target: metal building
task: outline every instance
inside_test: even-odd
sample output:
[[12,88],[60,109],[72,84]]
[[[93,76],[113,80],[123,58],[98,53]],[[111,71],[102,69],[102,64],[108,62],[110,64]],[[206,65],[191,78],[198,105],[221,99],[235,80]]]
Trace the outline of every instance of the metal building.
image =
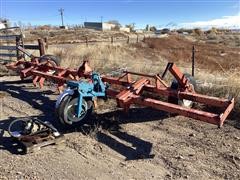
[[111,30],[115,28],[116,26],[116,24],[109,23],[95,22],[84,22],[84,27],[90,29],[100,30],[102,31],[107,30]]

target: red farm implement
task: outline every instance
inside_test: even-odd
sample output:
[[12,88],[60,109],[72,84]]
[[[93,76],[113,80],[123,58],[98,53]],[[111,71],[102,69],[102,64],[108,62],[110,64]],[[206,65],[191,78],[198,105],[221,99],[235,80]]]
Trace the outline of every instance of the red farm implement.
[[[234,99],[222,99],[199,94],[195,91],[196,87],[196,83],[193,77],[187,74],[183,74],[174,63],[168,63],[166,68],[162,75],[150,75],[132,72],[123,72],[120,76],[116,77],[101,75],[92,71],[87,61],[84,61],[82,65],[77,69],[72,69],[59,67],[55,57],[51,56],[47,56],[38,58],[31,56],[32,61],[25,61],[21,60],[7,65],[8,68],[19,72],[21,79],[23,79],[31,76],[33,79],[33,83],[36,87],[39,83],[40,88],[43,87],[45,80],[50,80],[56,83],[61,94],[56,103],[56,109],[59,120],[64,124],[70,125],[75,123],[84,122],[88,119],[87,116],[93,108],[94,99],[99,98],[106,98],[108,97],[116,99],[118,106],[122,108],[127,112],[131,105],[136,105],[150,107],[171,113],[177,114],[210,123],[221,127],[234,106]],[[212,113],[197,109],[193,109],[192,106],[194,103],[198,103],[207,105],[217,107],[219,111],[218,113]],[[173,75],[174,79],[170,87],[163,79],[168,71]]]

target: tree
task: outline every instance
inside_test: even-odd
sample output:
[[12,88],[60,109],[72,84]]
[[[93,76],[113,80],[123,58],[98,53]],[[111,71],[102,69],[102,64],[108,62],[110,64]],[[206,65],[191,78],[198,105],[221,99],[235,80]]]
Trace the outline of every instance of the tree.
[[132,23],[125,26],[130,29],[131,32],[133,32],[135,28],[135,23]]
[[30,22],[27,24],[27,29],[32,29],[32,26]]
[[23,23],[20,21],[18,21],[18,25],[21,29],[23,27]]
[[116,27],[120,28],[121,26],[121,25],[118,20],[110,20],[106,23],[114,24]]
[[199,36],[203,35],[203,31],[199,28],[195,28],[193,31],[194,34]]
[[148,31],[150,30],[149,25],[150,24],[147,24],[145,30]]
[[14,27],[17,27],[18,26],[16,22],[14,22]]
[[150,27],[150,31],[154,32],[158,30],[157,29],[155,26],[151,26],[153,27]]

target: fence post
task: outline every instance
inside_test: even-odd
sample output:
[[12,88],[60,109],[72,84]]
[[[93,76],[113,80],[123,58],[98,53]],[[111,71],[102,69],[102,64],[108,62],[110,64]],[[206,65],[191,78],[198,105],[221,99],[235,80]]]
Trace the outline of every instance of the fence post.
[[20,58],[20,56],[18,48],[17,48],[20,44],[20,37],[18,36],[16,36],[16,52],[17,60],[21,59]]
[[138,44],[139,40],[139,36],[137,34],[137,39],[136,41]]
[[48,38],[46,37],[44,38],[45,48],[48,49]]
[[143,41],[144,43],[145,41],[145,36],[144,34]]
[[127,39],[127,44],[129,44],[130,40],[130,39],[129,35]]
[[88,48],[88,37],[86,35],[85,39],[86,37],[86,45]]
[[192,49],[192,75],[194,78],[195,72],[195,47],[193,44]]
[[111,44],[113,44],[114,39],[112,35],[111,38]]
[[45,53],[45,48],[44,43],[42,39],[38,39],[38,43],[40,56],[44,55]]

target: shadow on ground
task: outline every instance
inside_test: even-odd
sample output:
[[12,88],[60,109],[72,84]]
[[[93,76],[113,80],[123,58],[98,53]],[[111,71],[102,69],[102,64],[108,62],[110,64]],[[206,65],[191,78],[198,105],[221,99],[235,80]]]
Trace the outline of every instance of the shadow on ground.
[[[27,87],[23,84],[15,86],[14,84],[22,83],[22,81],[11,81],[9,82],[0,82],[0,90],[8,93],[14,98],[18,99],[27,103],[36,109],[40,110],[43,113],[39,116],[35,116],[25,117],[26,118],[37,118],[43,121],[48,121],[54,125],[58,130],[64,134],[78,131],[84,134],[95,133],[96,140],[104,144],[126,157],[126,160],[131,160],[147,158],[152,158],[155,156],[151,154],[152,143],[141,139],[138,137],[131,135],[126,132],[125,133],[121,127],[121,124],[130,123],[138,123],[150,121],[159,121],[159,126],[163,120],[169,117],[169,114],[167,113],[149,108],[135,108],[131,109],[128,115],[119,110],[114,111],[96,115],[91,117],[91,119],[94,123],[89,125],[78,127],[79,126],[71,127],[66,127],[60,124],[58,120],[56,119],[54,111],[55,104],[55,100],[50,100],[48,96],[46,96],[54,93],[51,91],[38,91],[34,92],[28,90],[32,87]],[[23,151],[20,150],[19,144],[11,138],[4,135],[7,130],[8,126],[12,121],[17,118],[12,117],[8,117],[10,118],[0,121],[0,150],[6,150],[14,154],[23,154]],[[127,147],[123,141],[132,145]],[[233,121],[235,124],[239,121]],[[23,83],[30,82],[28,81]]]
[[[63,127],[57,120],[54,113],[55,101],[49,99],[48,95],[53,94],[53,91],[29,91],[30,87],[25,85],[31,81],[9,81],[0,83],[1,91],[5,92],[14,98],[18,99],[27,103],[36,109],[40,110],[43,113],[39,116],[21,117],[30,119],[37,118],[43,121],[48,121],[52,123],[58,130],[64,134],[78,131],[84,134],[88,134],[93,132],[93,129],[97,129],[95,137],[100,142],[108,146],[119,153],[126,157],[127,160],[147,158],[151,158],[155,155],[151,155],[152,143],[146,141],[134,136],[129,134],[121,129],[121,124],[134,122],[137,123],[149,121],[153,121],[165,118],[165,114],[158,111],[152,110],[148,108],[144,110],[141,108],[132,109],[128,116],[121,111],[115,111],[98,115],[92,116],[91,118],[95,123],[88,125],[80,127]],[[8,131],[8,127],[11,122],[18,119],[14,117],[10,117],[7,119],[0,121],[0,150],[6,150],[14,154],[24,154],[24,147],[17,141],[10,137],[6,136],[6,132]],[[121,142],[116,139],[121,139],[121,140],[131,144],[131,146],[128,146]],[[98,129],[104,129],[104,131],[100,130]]]
[[[106,145],[115,151],[119,153],[124,156],[125,156],[126,160],[132,160],[149,158],[153,158],[155,156],[151,152],[152,147],[152,143],[144,140],[140,138],[123,131],[121,127],[121,123],[116,121],[114,122],[107,119],[101,119],[94,117],[92,117],[96,120],[94,124],[90,124],[79,127],[65,127],[61,126],[55,121],[51,121],[52,124],[59,129],[61,133],[66,134],[73,132],[79,132],[84,134],[93,136],[97,141]],[[0,150],[6,150],[13,154],[25,154],[25,147],[20,143],[16,140],[10,137],[6,136],[7,135],[3,133],[7,133],[9,124],[18,118],[10,117],[4,120],[0,121]],[[29,117],[21,117],[26,118],[32,119],[36,118],[46,122],[46,116],[31,116]],[[131,144],[131,146],[125,145],[126,144],[121,142],[124,141]],[[125,119],[123,123],[127,123]],[[114,114],[113,112],[110,114]],[[120,139],[121,141],[117,140]]]
[[[51,122],[61,133],[66,134],[74,132],[79,132],[83,134],[93,136],[97,141],[106,145],[126,158],[126,160],[131,160],[151,158],[155,157],[151,153],[152,147],[152,143],[144,140],[140,138],[123,131],[121,127],[121,123],[128,123],[127,119],[124,118],[119,111],[108,113],[105,114],[110,118],[105,118],[103,113],[101,116],[96,116],[92,117],[95,122],[87,125],[76,127],[64,127],[60,125],[57,121],[51,121]],[[18,154],[20,155],[25,154],[25,147],[20,143],[16,140],[10,137],[6,136],[7,135],[3,133],[7,133],[9,124],[18,118],[10,117],[4,120],[0,121],[0,150],[6,150],[13,154]],[[32,116],[28,117],[21,117],[23,118],[36,119],[36,118],[42,121],[47,121],[46,116]],[[139,111],[143,111],[140,109],[134,111],[136,112],[130,115],[134,117]],[[113,121],[110,115],[112,115],[116,118],[118,118],[118,121]],[[133,122],[133,118],[129,117],[129,122]],[[126,144],[121,142],[124,141],[132,146],[124,145]],[[144,122],[142,117],[138,122]],[[159,118],[154,118],[153,120],[159,120]],[[151,109],[147,111],[151,114]],[[120,139],[121,141],[117,140]],[[150,121],[150,119],[147,120]]]

